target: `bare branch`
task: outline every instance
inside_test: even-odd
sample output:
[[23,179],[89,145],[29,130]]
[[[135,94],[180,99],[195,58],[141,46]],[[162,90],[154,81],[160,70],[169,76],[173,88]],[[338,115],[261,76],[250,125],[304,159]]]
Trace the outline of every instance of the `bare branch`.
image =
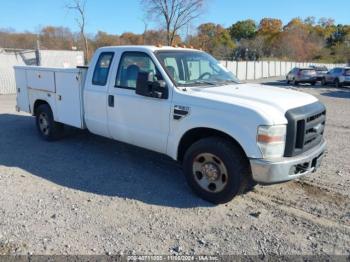
[[142,3],[146,11],[145,11],[153,20],[157,20],[161,19],[165,29],[167,33],[167,44],[172,45],[174,41],[175,37],[182,28],[186,26],[201,15],[203,5],[205,0],[141,0],[141,4]]
[[89,49],[88,42],[85,31],[86,23],[86,8],[87,0],[70,0],[72,1],[68,4],[66,6],[67,9],[76,12],[78,16],[75,19],[76,22],[80,30],[80,34],[83,41],[84,49],[84,55],[85,63],[87,63],[89,56]]

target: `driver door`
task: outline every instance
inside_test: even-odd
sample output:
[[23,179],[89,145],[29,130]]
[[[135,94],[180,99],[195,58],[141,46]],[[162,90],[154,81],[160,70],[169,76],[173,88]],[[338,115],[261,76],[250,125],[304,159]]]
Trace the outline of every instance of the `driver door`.
[[328,83],[333,82],[333,76],[335,69],[333,69],[329,71],[325,76],[326,82]]
[[109,88],[107,108],[109,132],[114,139],[162,153],[166,152],[167,141],[169,130],[169,121],[171,106],[169,98],[165,99],[151,97],[147,97],[136,94],[136,83],[139,72],[153,72],[158,78],[158,80],[162,80],[162,76],[157,69],[155,64],[152,59],[148,54],[141,52],[124,52],[121,56],[118,68],[116,71],[115,81],[111,81]]

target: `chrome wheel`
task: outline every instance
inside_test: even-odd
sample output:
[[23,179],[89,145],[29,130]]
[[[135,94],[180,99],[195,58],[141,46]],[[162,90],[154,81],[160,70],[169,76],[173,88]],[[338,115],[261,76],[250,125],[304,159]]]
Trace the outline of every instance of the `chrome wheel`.
[[209,153],[202,153],[195,158],[193,162],[193,173],[195,180],[201,188],[209,192],[214,193],[218,193],[224,189],[228,182],[228,176],[227,169],[225,165],[221,159],[213,154]]
[[48,116],[45,112],[41,112],[39,116],[39,126],[40,130],[43,134],[47,136],[48,134],[49,136],[49,130],[50,132],[49,128],[50,128],[49,124],[49,120]]

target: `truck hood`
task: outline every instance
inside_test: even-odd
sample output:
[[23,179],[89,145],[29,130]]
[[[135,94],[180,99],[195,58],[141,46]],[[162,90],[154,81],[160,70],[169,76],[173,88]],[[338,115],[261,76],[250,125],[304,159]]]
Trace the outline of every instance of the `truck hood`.
[[[256,111],[268,118],[274,122],[278,122],[285,121],[284,114],[290,109],[303,106],[317,101],[317,98],[311,95],[301,92],[285,88],[270,86],[266,85],[245,83],[246,84],[237,84],[220,86],[198,87],[191,87],[191,95],[207,100],[209,100],[216,104],[215,107],[219,105],[215,103],[225,104],[229,104],[237,106],[242,106]],[[210,103],[206,105],[210,106]]]

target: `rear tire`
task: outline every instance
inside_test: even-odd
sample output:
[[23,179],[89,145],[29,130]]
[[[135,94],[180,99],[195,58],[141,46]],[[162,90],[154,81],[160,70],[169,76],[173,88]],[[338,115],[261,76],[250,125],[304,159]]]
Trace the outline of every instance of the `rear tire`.
[[226,203],[233,199],[235,196],[244,192],[249,183],[251,175],[249,164],[243,152],[235,145],[226,140],[219,137],[211,137],[202,139],[194,143],[186,152],[183,163],[183,167],[186,178],[189,185],[196,194],[203,199],[215,204]]
[[59,139],[62,137],[64,130],[64,125],[60,123],[54,121],[52,110],[48,104],[43,104],[38,107],[36,111],[36,124],[39,134],[44,140],[49,141],[54,141]]
[[324,77],[321,81],[321,85],[324,86],[328,85],[327,84],[325,79]]
[[311,82],[311,85],[314,86],[316,85],[316,82]]
[[298,86],[299,85],[298,80],[297,82],[294,78],[292,83],[294,86]]

